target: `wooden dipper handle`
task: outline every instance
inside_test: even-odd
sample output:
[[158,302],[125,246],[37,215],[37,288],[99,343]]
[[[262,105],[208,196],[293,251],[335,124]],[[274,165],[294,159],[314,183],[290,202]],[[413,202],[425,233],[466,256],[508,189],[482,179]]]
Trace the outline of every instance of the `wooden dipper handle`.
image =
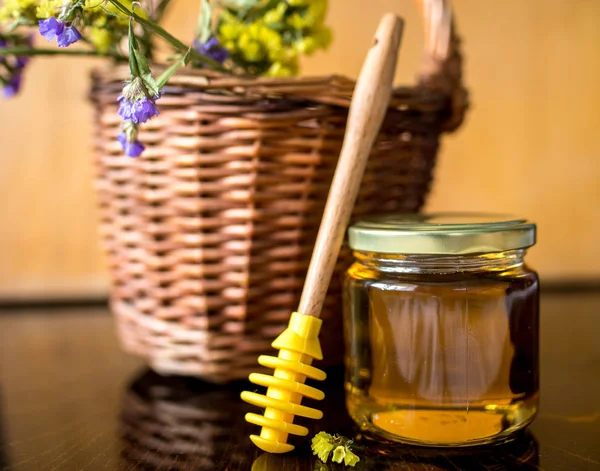
[[353,94],[343,145],[331,186],[306,278],[298,310],[302,314],[319,317],[359,189],[371,149],[381,126],[389,104],[403,27],[403,21],[394,13],[387,13],[381,20],[372,45],[365,60]]

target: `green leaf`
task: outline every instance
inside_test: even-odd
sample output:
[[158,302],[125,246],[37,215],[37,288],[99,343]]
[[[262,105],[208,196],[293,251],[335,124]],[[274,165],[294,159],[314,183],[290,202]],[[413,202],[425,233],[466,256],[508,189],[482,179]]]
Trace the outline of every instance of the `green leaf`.
[[212,18],[212,8],[208,0],[202,0],[201,8],[201,12],[199,22],[197,35],[201,43],[205,43],[209,39],[212,34],[211,26]]
[[311,447],[313,451],[313,454],[317,455],[324,463],[327,462],[330,452],[334,449],[333,438],[332,436],[324,432],[319,432],[314,438],[313,436]]
[[160,88],[154,77],[153,77],[146,58],[140,51],[136,49],[134,51],[140,74],[144,84],[150,95],[150,96],[154,97],[158,96],[160,92]]
[[160,75],[157,80],[157,86],[160,91],[164,86],[175,72],[182,66],[186,66],[189,61],[189,54],[185,54],[185,55],[175,62]]
[[130,21],[129,26],[129,56],[130,72],[133,78],[140,77],[142,80],[150,96],[155,97],[159,95],[160,91],[160,87],[152,75],[148,62],[146,58],[139,48],[133,26],[133,21]]
[[346,453],[344,457],[344,464],[347,466],[353,467],[360,461],[359,457],[352,452],[349,448],[346,448]]
[[129,51],[129,59],[130,75],[133,77],[140,77],[140,71],[138,66],[136,57],[135,50],[138,46],[133,27],[133,23],[131,20],[129,23],[128,45]]
[[344,446],[341,445],[336,447],[333,453],[332,460],[334,462],[341,463],[344,458],[346,454],[346,450]]
[[228,70],[219,63],[210,58],[205,57],[199,54],[194,50],[189,50],[189,45],[187,45],[172,35],[158,24],[141,17],[134,12],[130,11],[118,0],[107,0],[112,4],[120,11],[132,18],[145,29],[153,32],[164,39],[175,49],[182,53],[186,53],[189,51],[191,60],[192,59],[198,60],[210,65],[213,69],[224,71]]

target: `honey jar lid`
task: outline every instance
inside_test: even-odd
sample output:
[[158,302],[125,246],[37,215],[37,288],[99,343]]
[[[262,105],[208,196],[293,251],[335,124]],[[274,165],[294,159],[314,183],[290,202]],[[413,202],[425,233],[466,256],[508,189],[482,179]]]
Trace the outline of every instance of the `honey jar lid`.
[[354,250],[370,252],[406,254],[468,254],[500,252],[531,247],[536,243],[536,225],[524,219],[500,214],[466,213],[433,213],[429,214],[395,214],[378,216],[360,221],[350,227],[348,233],[349,245]]

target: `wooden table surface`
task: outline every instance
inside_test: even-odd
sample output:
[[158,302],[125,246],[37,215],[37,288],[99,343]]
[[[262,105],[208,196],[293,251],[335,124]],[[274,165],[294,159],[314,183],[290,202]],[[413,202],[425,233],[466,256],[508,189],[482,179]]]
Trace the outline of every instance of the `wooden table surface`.
[[[106,309],[89,307],[47,310],[0,310],[0,470],[142,470],[146,469],[225,470],[342,470],[342,466],[322,465],[310,455],[308,440],[301,441],[293,453],[281,456],[262,454],[246,437],[257,429],[243,421],[243,412],[252,409],[239,401],[239,392],[248,385],[213,386],[196,379],[160,376],[148,371],[143,361],[120,353],[113,331],[114,327]],[[319,429],[356,437],[363,449],[357,470],[566,470],[600,470],[600,293],[582,294],[546,294],[542,297],[541,390],[541,411],[531,429],[510,444],[491,448],[441,451],[384,445],[361,437],[347,416],[344,405],[341,368],[332,369],[326,382],[325,419],[312,425],[311,436]]]

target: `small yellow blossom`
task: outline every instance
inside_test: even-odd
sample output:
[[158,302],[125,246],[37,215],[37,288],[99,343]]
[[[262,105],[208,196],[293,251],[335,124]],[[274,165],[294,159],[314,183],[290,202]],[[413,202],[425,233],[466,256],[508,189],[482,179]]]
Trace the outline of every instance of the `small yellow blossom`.
[[96,48],[100,53],[106,53],[110,51],[111,45],[113,41],[113,37],[111,33],[106,29],[102,27],[94,27],[89,28],[89,38],[91,42]]
[[301,30],[307,27],[308,27],[304,17],[297,12],[295,12],[287,18],[286,23],[293,28],[299,30]]
[[266,26],[261,25],[258,30],[256,36],[258,40],[265,48],[268,52],[275,51],[281,49],[282,45],[282,39],[280,34],[276,31]]
[[[96,15],[102,17],[115,19],[117,23],[122,26],[127,26],[129,23],[129,17],[126,15],[113,4],[110,2],[104,2],[101,0],[86,0],[84,8]],[[139,16],[145,19],[149,18],[146,11],[138,6],[133,11]],[[131,11],[133,6],[133,0],[120,0],[121,4]]]
[[218,31],[220,40],[224,41],[233,40],[237,40],[243,30],[243,26],[238,22],[229,22],[221,24]]
[[265,23],[269,24],[278,23],[282,21],[287,9],[287,5],[285,3],[281,2],[274,8],[270,10],[265,13],[264,18]]
[[234,53],[238,51],[237,44],[235,41],[227,41],[223,43],[223,47],[225,47],[230,53]]
[[265,52],[261,45],[255,38],[253,34],[249,30],[243,33],[242,33],[237,44],[240,52],[248,62],[258,62],[262,60],[265,56]]
[[216,35],[220,42],[232,55],[233,60],[243,67],[268,76],[288,76],[297,74],[299,69],[299,56],[310,54],[319,49],[327,47],[331,40],[331,32],[324,24],[328,4],[328,0],[283,0],[271,3],[262,0],[260,5],[265,8],[261,17],[251,16],[246,19],[226,10],[220,12]]
[[324,432],[319,432],[312,440],[311,447],[313,454],[318,456],[323,463],[326,463],[333,450],[332,459],[333,462],[341,463],[343,461],[345,466],[354,467],[360,460],[358,456],[351,451],[353,445],[353,441],[338,435],[333,436]]
[[319,26],[313,30],[312,36],[317,44],[319,49],[320,48],[326,49],[330,44],[332,40],[332,32],[330,28],[325,26]]
[[286,65],[280,62],[274,62],[268,70],[265,76],[274,77],[284,77],[295,76],[296,72],[294,67]]
[[269,50],[269,58],[274,62],[281,62],[290,64],[298,61],[298,52],[295,48],[281,47],[280,48]]
[[[226,46],[229,51],[237,50],[247,61],[255,63],[262,61],[267,57],[273,61],[288,61],[294,58],[297,53],[294,49],[284,47],[283,41],[279,32],[259,20],[250,24],[246,28],[241,30],[236,48]],[[280,56],[282,53],[293,56],[290,58]]]
[[309,28],[313,28],[323,24],[326,15],[328,3],[327,0],[312,0],[304,11],[297,11],[288,17],[286,21],[288,25],[295,29],[301,30]]
[[306,22],[310,24],[309,28],[320,25],[324,22],[328,6],[328,0],[313,0],[310,4],[306,16]]
[[0,19],[5,20],[16,19],[22,16],[29,16],[35,14],[36,0],[4,0],[4,6],[0,10]]
[[45,19],[50,17],[57,16],[57,12],[58,12],[62,5],[62,0],[42,0],[38,5],[36,11],[36,17],[39,19]]
[[302,38],[296,42],[296,47],[299,52],[303,54],[309,55],[318,49],[319,45],[314,37],[307,36]]

